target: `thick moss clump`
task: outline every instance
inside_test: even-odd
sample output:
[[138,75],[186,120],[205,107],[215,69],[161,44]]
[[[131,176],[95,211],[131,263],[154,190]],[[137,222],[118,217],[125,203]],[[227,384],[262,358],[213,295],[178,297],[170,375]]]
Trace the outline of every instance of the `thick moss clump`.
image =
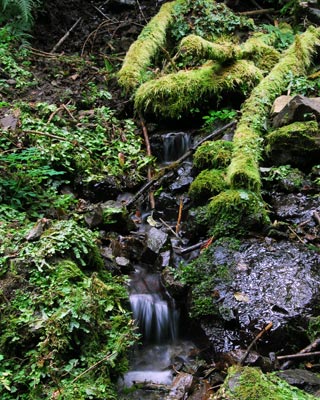
[[190,196],[196,204],[205,204],[209,198],[217,194],[226,189],[226,184],[223,171],[217,170],[211,169],[213,170],[204,170],[200,172],[200,173],[191,184],[189,190]]
[[[312,61],[312,56],[320,42],[320,29],[310,26],[308,30],[296,38],[292,46],[285,52],[283,56],[268,75],[254,88],[250,96],[245,102],[242,107],[242,116],[237,126],[234,137],[234,151],[232,161],[228,170],[228,177],[231,187],[236,188],[241,188],[258,192],[261,186],[258,167],[258,163],[262,152],[262,141],[261,137],[264,131],[267,118],[272,105],[276,97],[280,95],[287,86],[292,76],[298,76],[306,72]],[[291,74],[287,74],[290,70]]]
[[278,400],[287,400],[291,399],[302,400],[314,400],[317,398],[297,388],[289,385],[289,384],[278,377],[273,373],[267,374],[263,374],[260,369],[256,368],[234,366],[228,369],[228,375],[223,385],[218,392],[213,398],[215,400]]
[[192,56],[192,58],[196,57],[198,60],[205,59],[209,59],[221,62],[237,58],[236,55],[236,51],[237,47],[231,42],[227,42],[221,43],[221,41],[218,43],[208,41],[199,36],[195,35],[189,35],[182,39],[180,44],[179,49],[183,57],[188,57]]
[[245,234],[250,230],[261,228],[269,222],[262,199],[256,193],[242,190],[226,190],[213,198],[208,206],[208,216],[209,226],[211,226],[210,234],[216,237],[231,235],[238,236]]
[[267,141],[266,152],[267,156],[271,159],[274,164],[279,165],[289,163],[294,166],[302,167],[307,166],[311,166],[317,162],[320,158],[320,131],[316,121],[307,121],[305,122],[295,122],[289,125],[280,128],[273,131],[266,137]]
[[119,84],[128,91],[132,90],[141,83],[144,79],[143,77],[148,67],[161,48],[165,45],[167,32],[168,28],[172,22],[172,12],[175,2],[168,2],[163,5],[157,15],[151,19],[149,23],[144,28],[138,38],[130,47],[127,53],[122,66],[118,74]]
[[221,140],[215,141],[209,141],[205,142],[200,146],[197,149],[194,155],[193,162],[196,167],[200,169],[211,168],[219,169],[223,169],[227,167],[230,163],[232,154],[233,147],[233,143],[229,141]]
[[251,62],[240,60],[221,70],[219,64],[209,63],[198,69],[186,71],[180,71],[176,73],[166,75],[160,78],[142,84],[137,90],[135,98],[135,108],[146,113],[152,113],[158,116],[173,118],[179,118],[184,113],[190,112],[191,108],[211,99],[217,100],[223,93],[245,93],[257,84],[262,77],[260,70],[254,66]]

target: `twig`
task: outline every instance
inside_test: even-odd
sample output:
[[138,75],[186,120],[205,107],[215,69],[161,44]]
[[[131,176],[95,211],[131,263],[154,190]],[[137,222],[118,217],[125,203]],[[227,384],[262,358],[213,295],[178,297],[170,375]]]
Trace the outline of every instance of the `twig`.
[[319,226],[320,224],[320,217],[317,211],[314,211],[312,217],[313,215],[314,220],[316,221]]
[[92,370],[105,361],[106,361],[112,357],[112,356],[116,355],[116,353],[112,353],[108,355],[94,364],[90,367],[84,371],[76,377],[73,379],[72,384],[76,382],[78,380],[84,375]]
[[239,363],[242,366],[248,356],[253,346],[266,332],[272,328],[273,324],[274,323],[270,322],[260,331],[248,347],[245,353],[241,359]]
[[164,224],[173,234],[177,239],[181,240],[181,239],[177,234],[168,223],[166,223],[163,219],[159,218],[160,222]]
[[[315,339],[310,345],[307,346],[298,353],[296,354],[306,354],[311,352],[320,346],[320,338]],[[280,369],[281,369],[283,370],[288,368],[292,365],[293,361],[289,359],[289,360],[282,365]]]
[[293,354],[287,355],[277,356],[276,358],[279,360],[294,359],[298,359],[311,357],[316,356],[320,356],[320,351],[314,351],[316,352],[300,353]]
[[43,132],[35,130],[23,130],[23,133],[30,134],[34,134],[38,135],[45,136],[62,141],[65,141],[70,143],[74,145],[74,146],[78,146],[91,153],[91,151],[77,141],[76,140],[72,140],[55,135],[45,132]]
[[80,22],[82,19],[82,17],[80,17],[72,26],[66,33],[58,42],[53,48],[51,51],[51,53],[54,53],[68,37],[70,34],[76,27]]
[[249,16],[254,15],[265,14],[274,13],[275,11],[275,9],[273,8],[268,8],[270,9],[265,9],[253,10],[236,13],[239,15]]
[[148,23],[148,21],[145,16],[141,7],[139,0],[136,0],[136,2],[138,6],[140,12],[142,16],[146,23]]
[[176,228],[176,234],[178,234],[180,229],[181,220],[182,216],[183,204],[183,196],[180,197],[179,208],[177,221]]
[[[250,0],[252,4],[260,10],[264,8],[262,7],[254,0]],[[274,22],[273,18],[269,15],[266,15],[266,16],[270,22],[274,23]]]
[[76,119],[68,108],[65,104],[62,104],[61,107],[67,111],[67,112],[73,121],[76,121]]
[[186,254],[198,249],[205,245],[208,241],[206,240],[193,245],[186,248],[180,249],[179,248],[179,253],[183,255],[184,254]]
[[[139,115],[139,117],[144,137],[146,147],[147,155],[151,157],[152,157],[151,149],[150,144],[148,133],[147,129],[142,116],[140,112]],[[152,190],[151,192],[150,190],[149,195],[150,206],[152,210],[155,209],[155,203],[154,194]],[[152,181],[152,170],[150,166],[149,165],[147,174],[148,176],[148,181]]]
[[58,108],[51,113],[48,119],[47,124],[49,124],[57,113],[61,111],[62,111],[62,106],[61,104]]
[[289,224],[288,226],[289,230],[293,233],[302,244],[305,244],[298,234],[293,230]]

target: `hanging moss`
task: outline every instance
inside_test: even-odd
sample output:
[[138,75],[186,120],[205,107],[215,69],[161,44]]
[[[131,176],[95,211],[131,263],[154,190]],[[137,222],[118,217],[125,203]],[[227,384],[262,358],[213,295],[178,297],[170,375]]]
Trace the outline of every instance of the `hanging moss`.
[[122,67],[118,73],[119,84],[128,91],[132,90],[144,80],[144,74],[154,58],[166,41],[166,35],[168,28],[172,22],[172,12],[175,2],[168,2],[163,5],[158,13],[150,21],[144,28],[138,38],[130,47],[125,57]]
[[208,206],[208,225],[211,227],[210,234],[216,237],[231,235],[239,236],[245,234],[249,230],[261,228],[269,223],[262,198],[253,192],[241,190],[226,190],[213,198]]
[[204,170],[200,172],[200,173],[191,184],[189,189],[189,193],[194,202],[198,204],[205,204],[208,199],[226,189],[226,183],[224,179],[224,173],[220,170],[213,170]]
[[221,140],[215,141],[209,141],[205,142],[200,146],[197,149],[194,155],[193,162],[196,167],[200,169],[211,168],[219,169],[223,169],[227,167],[231,161],[231,157],[233,148],[233,143],[229,141]]
[[[258,168],[258,163],[262,150],[262,142],[261,137],[264,131],[267,118],[270,109],[275,98],[281,94],[288,84],[292,76],[298,76],[306,72],[312,61],[312,56],[320,42],[320,29],[310,26],[307,31],[296,37],[295,41],[272,70],[253,90],[250,96],[245,102],[242,107],[242,116],[237,126],[234,138],[234,151],[232,161],[228,169],[228,177],[230,184],[233,188],[242,188],[250,190],[259,191],[261,185]],[[290,78],[288,72],[292,72]]]
[[212,399],[219,400],[269,400],[287,400],[291,399],[302,400],[314,400],[317,398],[297,388],[290,385],[286,382],[278,377],[275,373],[263,374],[260,369],[247,367],[233,366],[228,371],[228,375],[223,385]]
[[248,61],[241,60],[221,70],[219,65],[215,63],[207,63],[202,68],[170,74],[154,80],[145,83],[138,88],[135,98],[135,106],[136,110],[154,114],[158,116],[174,118],[179,118],[184,113],[190,112],[191,107],[200,106],[204,100],[219,98],[224,93],[247,93],[262,77],[261,71]]

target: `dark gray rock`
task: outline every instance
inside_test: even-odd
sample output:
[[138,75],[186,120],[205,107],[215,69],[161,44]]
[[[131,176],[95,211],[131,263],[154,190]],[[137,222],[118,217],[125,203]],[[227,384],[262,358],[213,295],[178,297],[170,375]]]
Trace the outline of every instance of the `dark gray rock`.
[[308,392],[313,394],[317,392],[320,388],[320,378],[315,374],[309,371],[301,369],[294,369],[290,370],[280,371],[276,374],[281,378],[291,385],[295,386]]
[[153,252],[157,254],[159,254],[161,250],[165,244],[168,238],[168,234],[167,234],[161,230],[154,227],[153,227],[147,232],[147,236],[146,243],[148,248]]
[[302,121],[315,119],[319,121],[320,119],[320,98],[309,98],[301,95],[297,95],[290,100],[273,119],[273,126],[277,128],[278,127],[284,126],[297,121]]

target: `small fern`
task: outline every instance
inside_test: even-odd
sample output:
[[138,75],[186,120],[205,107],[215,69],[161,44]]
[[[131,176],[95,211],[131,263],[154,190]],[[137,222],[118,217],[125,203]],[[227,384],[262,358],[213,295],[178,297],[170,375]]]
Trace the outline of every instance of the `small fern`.
[[1,13],[0,22],[8,22],[14,19],[19,19],[22,24],[26,27],[28,26],[30,27],[33,21],[32,13],[39,3],[39,0],[0,0],[0,9]]

